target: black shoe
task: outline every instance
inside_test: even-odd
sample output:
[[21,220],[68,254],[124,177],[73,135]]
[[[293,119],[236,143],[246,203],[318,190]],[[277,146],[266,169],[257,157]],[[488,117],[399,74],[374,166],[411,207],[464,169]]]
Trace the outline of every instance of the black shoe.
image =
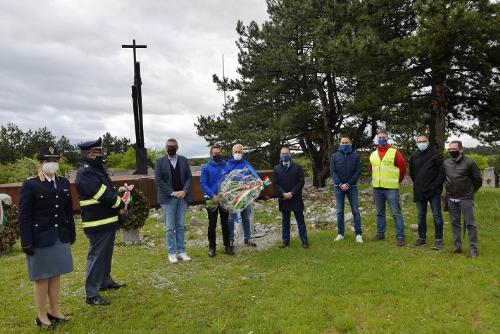
[[216,254],[216,252],[214,248],[209,248],[208,255],[210,257],[214,257]]
[[281,248],[285,248],[289,246],[289,243],[283,243],[278,247]]
[[418,238],[414,244],[413,245],[413,246],[418,247],[426,244],[426,239]]
[[476,257],[478,256],[478,252],[477,249],[473,248],[470,250],[470,257]]
[[225,251],[227,255],[231,255],[231,256],[235,255],[233,248],[234,247],[228,246],[226,248],[225,246]]
[[47,313],[47,316],[49,320],[57,322],[68,322],[70,321],[70,317],[66,316],[64,316],[61,318],[56,317],[49,313]]
[[106,287],[101,287],[100,286],[99,291],[113,290],[117,290],[126,287],[126,284],[122,283],[122,284],[114,282],[112,284]]
[[309,245],[306,241],[305,243],[302,243],[302,247],[305,249],[309,249]]
[[463,253],[463,250],[461,245],[456,245],[453,250],[452,252],[455,253]]
[[442,249],[443,245],[443,243],[442,239],[436,239],[433,247],[432,248],[433,250],[437,250],[437,251]]
[[373,239],[374,241],[378,241],[383,240],[385,239],[385,235],[380,234],[376,234],[374,238]]
[[47,330],[54,330],[55,328],[55,327],[52,323],[47,325],[47,324],[44,323],[37,317],[35,322],[37,326],[38,326],[42,329]]
[[245,240],[244,243],[244,244],[248,246],[255,247],[257,246],[253,241],[249,240]]
[[399,247],[401,247],[405,246],[405,239],[403,238],[398,238],[396,241],[396,245]]
[[102,306],[109,305],[110,303],[109,301],[103,298],[99,295],[92,297],[87,297],[86,299],[86,303],[93,306],[102,305]]

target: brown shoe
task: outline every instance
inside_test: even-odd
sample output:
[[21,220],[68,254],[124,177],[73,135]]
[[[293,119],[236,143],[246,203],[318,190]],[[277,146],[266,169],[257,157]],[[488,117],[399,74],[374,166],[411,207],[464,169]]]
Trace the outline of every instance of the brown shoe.
[[398,238],[396,241],[396,245],[399,247],[401,247],[405,246],[405,239],[403,238]]
[[453,250],[452,252],[455,253],[463,253],[463,250],[461,245],[456,245]]
[[380,234],[376,234],[373,239],[373,241],[380,241],[385,239],[385,235]]
[[470,257],[476,257],[478,256],[478,252],[476,248],[475,250],[474,248],[470,250]]

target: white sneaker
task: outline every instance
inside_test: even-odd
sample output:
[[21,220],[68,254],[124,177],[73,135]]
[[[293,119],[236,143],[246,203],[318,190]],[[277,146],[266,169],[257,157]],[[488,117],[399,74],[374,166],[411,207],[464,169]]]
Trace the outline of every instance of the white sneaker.
[[339,234],[338,234],[336,238],[334,240],[335,242],[340,241],[344,239],[344,236]]
[[178,259],[179,258],[184,261],[190,261],[191,259],[184,251],[183,253],[179,253],[178,255]]
[[363,243],[363,239],[361,234],[357,234],[359,235],[356,235],[356,242],[359,243]]
[[178,261],[176,254],[168,254],[168,258],[170,263],[177,263]]

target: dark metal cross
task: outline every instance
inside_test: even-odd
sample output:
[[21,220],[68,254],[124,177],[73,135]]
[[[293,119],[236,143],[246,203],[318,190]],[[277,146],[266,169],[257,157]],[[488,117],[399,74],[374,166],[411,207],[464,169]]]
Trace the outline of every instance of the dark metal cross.
[[134,38],[132,45],[122,45],[122,48],[133,48],[134,66],[134,84],[132,87],[132,95],[134,116],[134,120],[136,139],[136,143],[134,147],[136,151],[136,162],[137,168],[135,174],[147,174],[147,165],[148,163],[147,152],[145,148],[144,138],[143,121],[142,98],[142,88],[141,90],[142,83],[140,73],[140,62],[137,62],[136,57],[136,48],[147,48],[147,45],[137,45]]
[[136,45],[135,39],[133,39],[133,44],[131,45],[122,45],[122,48],[131,48],[133,49],[133,53],[134,67],[135,69],[136,59],[136,49],[139,48],[147,48],[147,45]]

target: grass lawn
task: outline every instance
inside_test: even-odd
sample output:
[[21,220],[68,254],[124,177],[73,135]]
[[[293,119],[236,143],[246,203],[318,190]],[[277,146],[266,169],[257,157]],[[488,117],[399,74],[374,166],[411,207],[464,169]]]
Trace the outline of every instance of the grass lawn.
[[[157,223],[148,223],[142,233],[156,240],[156,248],[115,246],[113,277],[118,281],[127,283],[126,289],[102,294],[113,302],[109,307],[90,307],[85,304],[83,288],[87,240],[80,230],[73,250],[75,271],[62,277],[61,305],[64,311],[72,316],[71,323],[58,325],[56,332],[61,333],[439,333],[500,333],[500,189],[481,189],[476,197],[476,214],[479,236],[479,258],[472,259],[463,254],[451,255],[452,239],[450,223],[445,224],[445,249],[440,252],[432,251],[429,245],[417,249],[410,246],[399,248],[394,245],[394,225],[389,218],[387,240],[380,242],[370,242],[375,230],[373,213],[363,217],[366,228],[365,244],[355,244],[353,234],[348,230],[344,242],[333,243],[334,231],[310,232],[311,249],[303,250],[296,238],[288,249],[271,248],[263,251],[236,249],[238,255],[230,258],[221,252],[214,258],[207,258],[205,247],[187,249],[194,261],[172,265],[167,263],[162,230]],[[17,248],[13,253],[0,256],[0,333],[36,333],[32,285],[27,278],[24,256]],[[414,206],[410,199],[405,205],[407,225],[416,223]],[[407,242],[416,240],[416,234],[407,229]],[[429,216],[429,241],[433,239],[432,221]],[[468,241],[463,244],[468,254]],[[450,220],[445,212],[445,222]]]

